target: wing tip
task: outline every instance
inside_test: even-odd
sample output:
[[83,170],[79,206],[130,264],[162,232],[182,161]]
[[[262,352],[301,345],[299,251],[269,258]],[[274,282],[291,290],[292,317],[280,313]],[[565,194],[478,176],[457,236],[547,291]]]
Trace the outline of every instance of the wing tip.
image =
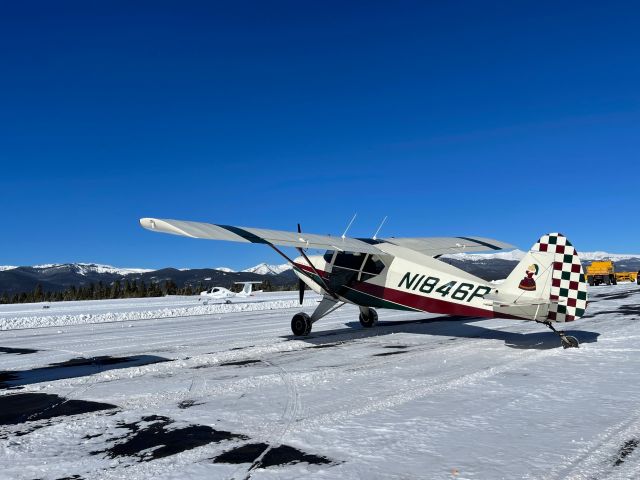
[[150,230],[155,230],[156,228],[156,220],[152,218],[148,218],[144,217],[146,218],[140,218],[139,221],[140,225],[144,228]]

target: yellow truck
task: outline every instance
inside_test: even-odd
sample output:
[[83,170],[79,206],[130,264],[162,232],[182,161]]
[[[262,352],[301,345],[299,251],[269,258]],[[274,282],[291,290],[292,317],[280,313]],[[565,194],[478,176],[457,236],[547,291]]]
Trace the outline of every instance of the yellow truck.
[[603,261],[594,261],[587,267],[585,275],[586,279],[590,286],[603,284],[610,285],[616,285],[618,281],[638,282],[640,285],[640,272],[615,272],[615,266],[613,261],[607,260]]

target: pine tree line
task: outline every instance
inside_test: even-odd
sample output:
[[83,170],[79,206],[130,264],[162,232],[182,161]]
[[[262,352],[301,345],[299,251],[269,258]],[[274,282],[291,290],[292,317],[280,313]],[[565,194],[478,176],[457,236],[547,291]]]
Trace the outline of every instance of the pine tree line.
[[[169,295],[196,295],[212,286],[201,282],[196,286],[188,284],[179,288],[173,280],[167,280],[163,282],[152,282],[148,285],[142,280],[138,281],[125,279],[124,282],[117,280],[110,284],[100,282],[82,286],[71,286],[62,291],[44,291],[41,284],[37,284],[33,291],[17,293],[12,295],[4,293],[0,296],[0,304],[49,302],[66,301],[116,299],[158,297]],[[260,288],[266,291],[274,291],[289,290],[294,287],[291,285],[273,286],[269,280],[265,280]],[[235,292],[242,290],[240,285],[232,285],[230,289]]]

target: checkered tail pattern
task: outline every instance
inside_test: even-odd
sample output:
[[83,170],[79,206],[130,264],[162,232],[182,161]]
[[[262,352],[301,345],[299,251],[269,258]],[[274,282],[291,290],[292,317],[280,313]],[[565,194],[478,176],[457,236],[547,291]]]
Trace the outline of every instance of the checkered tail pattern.
[[551,233],[541,237],[531,250],[543,252],[550,252],[555,254],[553,268],[550,296],[551,303],[548,314],[547,319],[556,322],[568,322],[578,319],[584,315],[587,304],[587,285],[581,263],[577,252],[571,243],[561,233]]

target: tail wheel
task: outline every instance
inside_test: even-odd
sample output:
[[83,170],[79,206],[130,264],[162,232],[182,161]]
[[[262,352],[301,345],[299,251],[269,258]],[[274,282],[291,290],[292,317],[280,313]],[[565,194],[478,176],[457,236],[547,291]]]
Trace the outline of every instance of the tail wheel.
[[296,336],[307,336],[310,334],[312,327],[312,323],[311,318],[307,313],[301,312],[293,316],[291,324],[292,333]]
[[370,308],[369,308],[367,313],[361,312],[359,316],[359,320],[362,326],[366,328],[370,328],[376,325],[378,321],[378,315],[376,311]]
[[577,348],[579,347],[579,343],[576,337],[571,336],[567,335],[564,335],[560,337],[562,341],[562,345],[565,349],[568,348]]

